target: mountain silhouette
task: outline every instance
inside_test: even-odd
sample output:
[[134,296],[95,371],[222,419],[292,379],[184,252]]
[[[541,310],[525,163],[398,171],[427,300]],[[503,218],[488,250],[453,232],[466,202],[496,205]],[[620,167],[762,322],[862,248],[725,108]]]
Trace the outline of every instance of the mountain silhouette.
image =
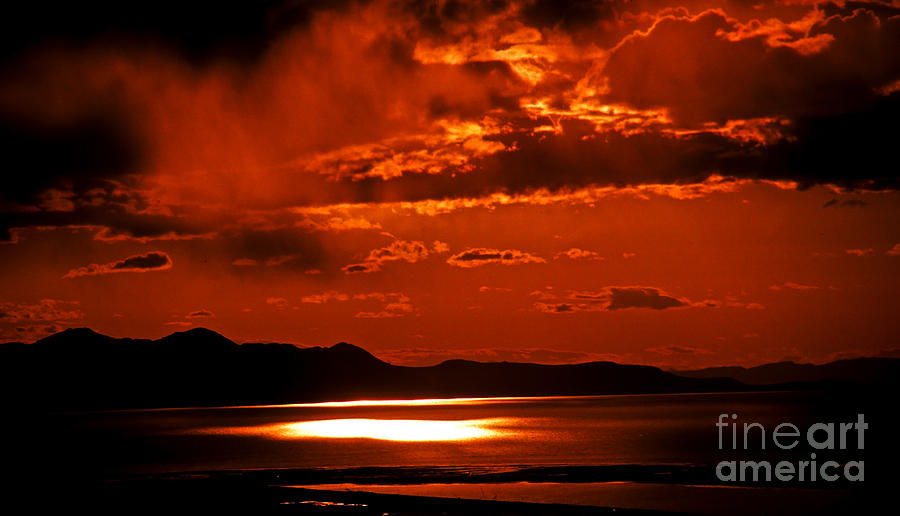
[[692,378],[710,378],[723,377],[732,378],[748,385],[770,385],[790,383],[835,382],[849,382],[882,386],[896,386],[900,380],[900,359],[892,358],[870,358],[845,359],[820,365],[798,363],[786,361],[748,368],[740,367],[716,367],[694,370],[672,371],[676,374]]
[[431,367],[406,367],[385,363],[362,348],[343,342],[330,347],[300,348],[290,344],[264,343],[238,344],[205,327],[175,333],[157,340],[108,337],[86,328],[74,328],[54,334],[29,345],[14,343],[0,345],[0,390],[3,403],[53,409],[94,409],[245,405],[339,400],[444,397],[577,395],[731,391],[745,389],[741,383],[727,378],[686,378],[653,367],[600,362],[569,365],[548,365],[504,362],[484,363],[453,359]]

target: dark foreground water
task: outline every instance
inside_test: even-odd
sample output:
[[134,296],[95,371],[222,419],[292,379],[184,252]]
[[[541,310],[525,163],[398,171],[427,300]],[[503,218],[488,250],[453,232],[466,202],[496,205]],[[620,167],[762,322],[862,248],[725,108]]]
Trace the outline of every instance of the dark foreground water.
[[[748,503],[765,499],[777,506],[764,508],[767,513],[817,513],[824,505],[877,495],[884,486],[894,485],[892,407],[873,397],[799,392],[748,393],[443,400],[309,404],[263,407],[203,408],[56,414],[19,422],[26,435],[12,452],[24,466],[58,478],[70,475],[115,478],[131,475],[199,471],[293,469],[302,481],[285,484],[345,490],[361,484],[380,492],[604,505],[693,511],[710,514],[748,513]],[[807,463],[806,479],[755,481],[748,475],[744,482],[723,481],[714,474],[717,463],[750,460],[788,461],[796,471],[800,461],[818,461],[815,469],[828,460],[836,463],[824,471],[840,477],[833,481],[813,480]],[[866,418],[864,449],[859,450],[859,428],[847,427],[844,433],[845,450],[814,449],[806,441],[806,429],[816,423],[835,424],[835,448],[839,448],[840,424],[859,423],[859,413]],[[787,422],[797,426],[802,434],[796,447],[782,451],[771,439],[776,425]],[[751,429],[745,451],[742,424],[759,423],[765,431],[764,441],[758,427]],[[844,466],[850,461],[862,462],[862,471],[856,466],[845,475]],[[736,434],[731,426],[716,427],[717,421],[738,422]],[[502,477],[516,471],[528,471],[526,476]]]

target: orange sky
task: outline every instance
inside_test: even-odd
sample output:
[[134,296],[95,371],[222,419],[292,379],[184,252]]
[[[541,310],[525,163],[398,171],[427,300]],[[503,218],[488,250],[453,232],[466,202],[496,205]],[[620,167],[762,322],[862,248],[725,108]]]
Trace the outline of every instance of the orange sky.
[[[393,363],[421,365],[452,358],[560,363],[600,359],[681,367],[897,354],[900,241],[895,144],[900,88],[900,4],[879,2],[659,2],[561,2],[352,2],[329,8],[313,5],[302,21],[264,27],[258,51],[248,56],[211,44],[198,59],[196,44],[150,36],[117,19],[86,34],[51,34],[27,41],[0,61],[0,133],[8,163],[0,195],[0,339],[30,341],[67,327],[86,326],[113,336],[154,337],[201,325],[239,341],[282,341],[307,346],[349,341]],[[246,35],[213,26],[196,37],[213,42]]]

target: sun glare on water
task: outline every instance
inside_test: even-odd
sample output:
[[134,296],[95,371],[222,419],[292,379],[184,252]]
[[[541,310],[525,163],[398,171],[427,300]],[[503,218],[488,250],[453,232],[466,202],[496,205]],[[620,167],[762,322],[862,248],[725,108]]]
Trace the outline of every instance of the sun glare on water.
[[488,427],[492,420],[393,420],[371,419],[334,419],[283,424],[284,438],[299,437],[353,438],[367,438],[398,441],[448,441],[474,439],[495,436],[498,432]]
[[495,427],[505,422],[505,418],[492,418],[488,419],[460,420],[377,419],[331,419],[283,423],[253,427],[237,427],[210,429],[202,433],[223,433],[233,435],[259,435],[279,439],[330,438],[365,438],[383,440],[413,442],[442,441],[457,441],[495,437],[508,433]]

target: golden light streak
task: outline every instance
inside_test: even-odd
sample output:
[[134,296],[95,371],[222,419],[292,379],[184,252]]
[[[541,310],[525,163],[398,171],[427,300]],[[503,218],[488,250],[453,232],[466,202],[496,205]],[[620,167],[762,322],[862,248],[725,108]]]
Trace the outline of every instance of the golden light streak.
[[747,179],[735,179],[717,175],[712,175],[702,182],[687,184],[648,184],[623,187],[609,186],[594,186],[564,191],[553,192],[547,189],[540,189],[527,193],[519,194],[495,193],[479,197],[462,197],[451,199],[371,203],[346,203],[317,206],[297,206],[287,209],[291,213],[305,215],[328,215],[348,212],[352,210],[375,210],[380,209],[393,212],[404,212],[430,216],[444,214],[463,209],[482,208],[492,209],[502,206],[530,205],[535,206],[564,205],[592,205],[604,199],[629,196],[641,199],[649,199],[651,195],[683,200],[688,199],[696,199],[716,193],[730,193],[739,191],[742,187],[757,183],[772,184],[782,189],[789,185],[784,182],[759,181]]
[[292,160],[287,166],[291,169],[328,176],[333,181],[345,179],[358,180],[369,177],[378,177],[386,180],[399,177],[407,173],[441,174],[450,167],[463,171],[473,170],[470,160],[507,149],[502,143],[484,138],[500,133],[502,127],[488,116],[479,123],[440,120],[435,123],[431,132],[390,138],[374,143],[347,146],[330,151]]
[[[331,408],[354,407],[381,407],[390,406],[403,407],[426,406],[455,406],[510,402],[523,402],[539,400],[556,400],[586,398],[585,396],[518,396],[514,397],[483,397],[461,398],[431,398],[409,399],[363,400],[278,404],[215,406],[172,407],[116,410],[110,412],[125,413],[184,411],[194,411],[249,408],[251,409],[286,408]],[[590,398],[597,396],[586,396]]]
[[567,108],[552,107],[552,98],[523,98],[522,107],[533,119],[547,118],[553,126],[544,126],[534,129],[535,133],[545,132],[562,133],[559,121],[563,119],[584,120],[593,123],[597,132],[615,131],[627,135],[640,133],[654,127],[663,127],[670,126],[672,122],[666,109],[648,110],[637,109],[621,104],[610,104],[602,102],[593,97],[582,97],[572,100]]

